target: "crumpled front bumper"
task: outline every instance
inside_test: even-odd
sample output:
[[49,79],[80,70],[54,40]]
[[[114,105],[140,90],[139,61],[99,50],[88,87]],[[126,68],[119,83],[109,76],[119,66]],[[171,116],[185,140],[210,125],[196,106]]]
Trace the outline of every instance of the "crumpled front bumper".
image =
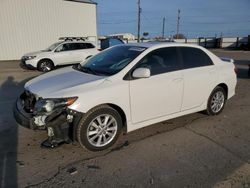
[[13,111],[14,117],[17,123],[22,126],[30,129],[37,129],[37,126],[34,124],[33,115],[26,112],[24,110],[21,104],[21,100],[22,99],[18,98],[14,106]]
[[[24,110],[24,105],[22,99],[19,97],[16,102],[13,108],[13,111],[14,117],[16,121],[19,125],[29,129],[36,130],[34,129],[43,130],[51,130],[47,132],[49,137],[51,141],[55,143],[55,142],[58,143],[71,140],[74,141],[76,138],[76,128],[83,114],[79,112],[73,111],[69,109],[65,108],[59,109],[55,111],[46,117],[45,122],[47,122],[43,125],[39,125],[35,123],[35,118],[39,115],[34,115],[33,113],[29,113]],[[67,116],[71,116],[72,118],[70,121]],[[51,133],[52,130],[52,135]]]

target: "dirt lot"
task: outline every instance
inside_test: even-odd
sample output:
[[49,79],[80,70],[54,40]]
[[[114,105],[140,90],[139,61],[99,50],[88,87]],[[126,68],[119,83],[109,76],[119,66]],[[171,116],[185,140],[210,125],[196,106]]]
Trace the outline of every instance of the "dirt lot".
[[227,104],[222,114],[215,117],[209,117],[201,113],[197,113],[150,126],[146,128],[121,136],[115,148],[111,150],[95,153],[83,150],[77,143],[65,145],[53,150],[40,149],[40,144],[46,137],[46,132],[35,132],[16,125],[12,115],[12,107],[15,100],[22,90],[25,82],[31,78],[40,74],[36,71],[24,71],[18,67],[18,62],[0,62],[0,187],[127,187],[233,187],[250,187],[250,80],[247,75],[247,68],[246,64],[250,64],[250,52],[217,50],[212,51],[221,56],[234,58],[239,69],[236,95]]

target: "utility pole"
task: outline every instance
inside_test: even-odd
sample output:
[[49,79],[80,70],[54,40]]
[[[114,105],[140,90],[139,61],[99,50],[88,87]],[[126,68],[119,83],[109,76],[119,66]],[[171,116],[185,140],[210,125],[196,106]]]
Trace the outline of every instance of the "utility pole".
[[178,13],[177,22],[177,28],[176,39],[178,39],[179,35],[179,31],[180,17],[180,9],[178,9]]
[[140,42],[140,29],[141,25],[140,27],[141,23],[141,13],[140,0],[138,0],[138,29],[137,42]]
[[163,19],[163,22],[162,35],[163,40],[165,36],[165,16]]

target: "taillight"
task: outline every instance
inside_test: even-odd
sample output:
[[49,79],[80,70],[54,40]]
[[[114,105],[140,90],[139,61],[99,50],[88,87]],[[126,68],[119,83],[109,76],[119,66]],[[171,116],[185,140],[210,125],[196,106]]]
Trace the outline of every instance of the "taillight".
[[238,70],[238,69],[234,64],[234,71],[237,76]]

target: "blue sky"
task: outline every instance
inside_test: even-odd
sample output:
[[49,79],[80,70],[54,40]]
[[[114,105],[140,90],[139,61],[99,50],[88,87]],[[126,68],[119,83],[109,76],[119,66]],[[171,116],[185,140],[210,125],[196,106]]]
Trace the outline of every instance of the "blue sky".
[[[165,30],[166,36],[176,33],[177,10],[181,9],[180,33],[184,33],[187,37],[194,37],[203,36],[205,37],[220,36],[222,31],[223,36],[247,36],[250,32],[250,0],[141,0],[142,16],[141,14],[142,23],[141,21],[142,32],[149,32],[150,36],[160,36],[162,31],[162,21],[163,17],[166,17],[166,25]],[[97,14],[98,16],[98,31],[99,35],[106,35],[116,33],[122,33],[127,32],[135,34],[137,33],[137,0],[95,0],[98,4]]]

